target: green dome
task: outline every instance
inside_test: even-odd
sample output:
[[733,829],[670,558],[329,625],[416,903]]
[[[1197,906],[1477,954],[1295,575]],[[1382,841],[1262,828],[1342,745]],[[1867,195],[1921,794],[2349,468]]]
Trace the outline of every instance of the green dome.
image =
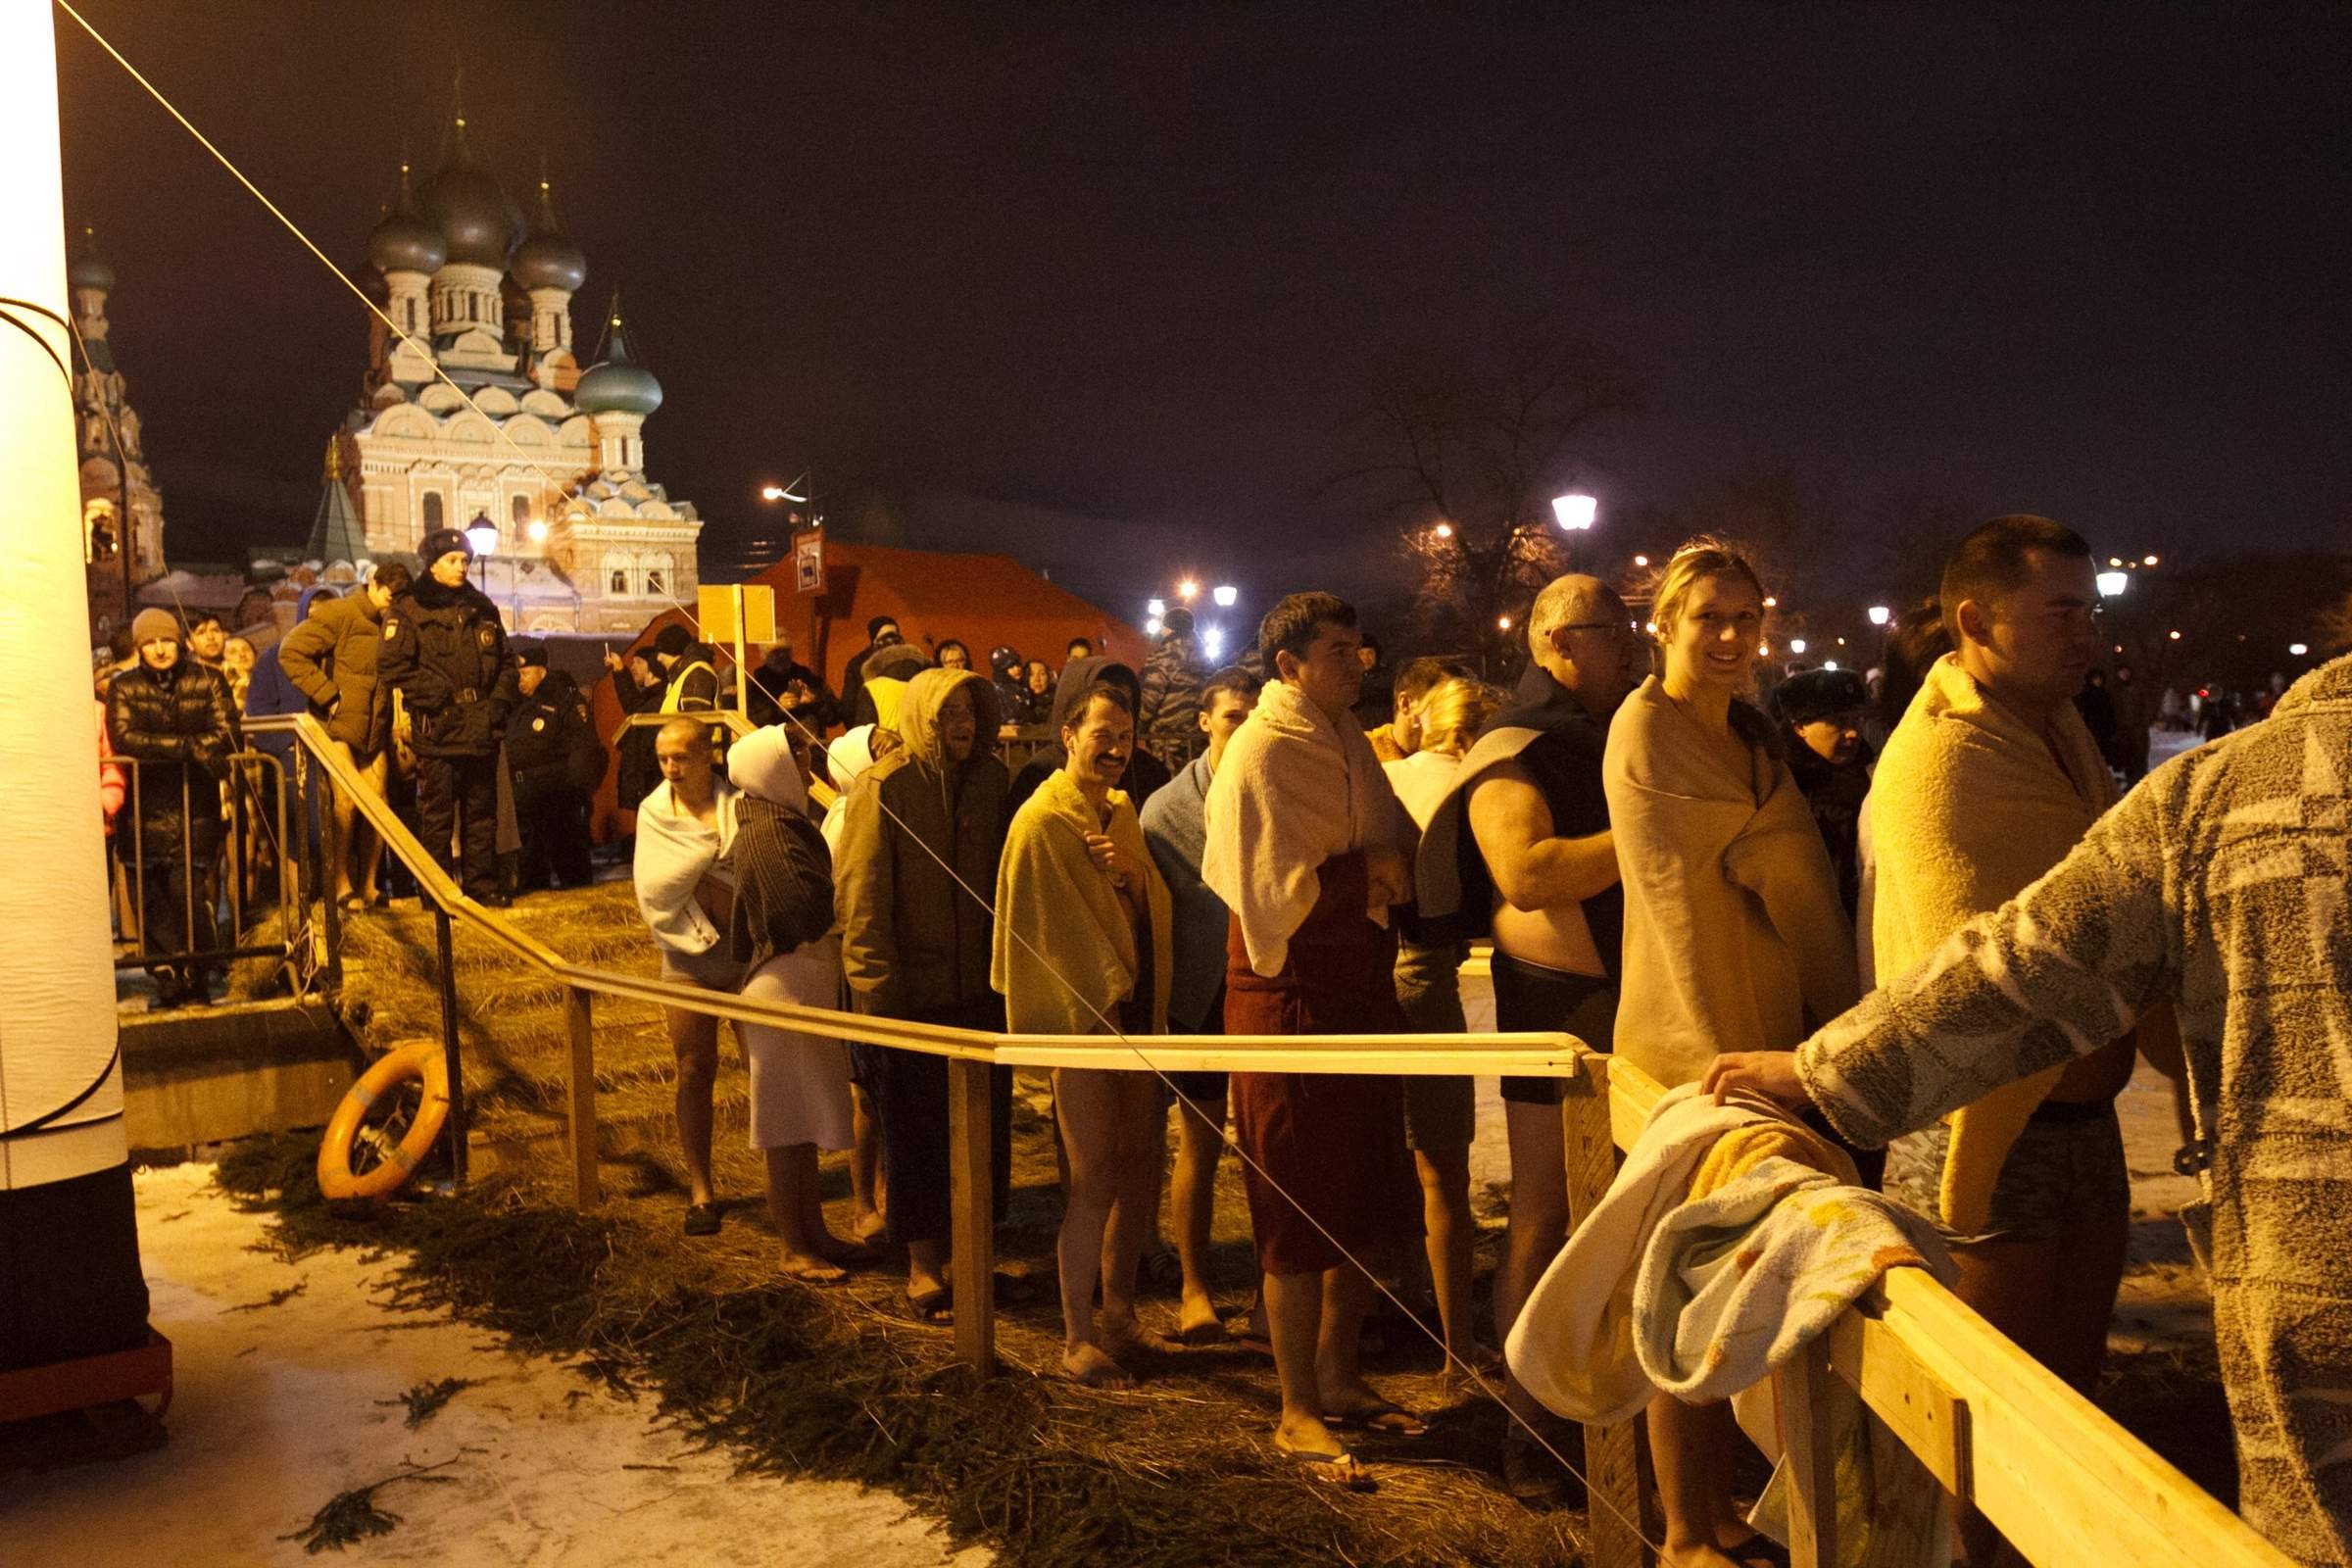
[[649,416],[661,406],[663,393],[657,379],[630,356],[617,311],[611,317],[608,356],[581,375],[574,393],[575,406],[588,414],[620,413]]

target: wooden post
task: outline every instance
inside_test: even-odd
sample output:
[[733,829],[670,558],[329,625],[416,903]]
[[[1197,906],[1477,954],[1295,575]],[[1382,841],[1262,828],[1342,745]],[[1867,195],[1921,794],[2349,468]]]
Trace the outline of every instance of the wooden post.
[[[322,869],[325,878],[321,900],[324,963],[331,989],[340,989],[341,910],[336,892],[335,868],[342,864],[349,848],[338,834],[332,782],[323,769],[312,768],[312,774],[319,778],[325,798],[318,808]],[[282,861],[292,849],[282,830],[279,834],[281,909],[289,908],[284,894],[290,878]],[[281,770],[277,791],[281,804],[288,787]],[[284,924],[290,941],[296,928],[296,921],[289,917]],[[291,908],[307,913],[307,906],[296,900]],[[302,755],[305,749],[297,742],[296,755]],[[307,821],[304,842],[307,849]],[[282,803],[279,821],[282,828]]]
[[947,1062],[949,1085],[954,1325],[957,1356],[983,1376],[994,1375],[993,1303],[994,1262],[992,1068],[991,1062],[953,1056]]
[[1788,1482],[1789,1547],[1793,1568],[1836,1568],[1839,1558],[1834,1401],[1843,1394],[1831,1367],[1831,1337],[1817,1337],[1775,1376],[1775,1391]]
[[[1644,1537],[1658,1537],[1640,1466],[1637,1422],[1631,1419],[1611,1426],[1585,1424],[1582,1429],[1589,1498],[1588,1516],[1593,1568],[1644,1568],[1653,1560]],[[1567,1095],[1561,1106],[1566,1163],[1566,1191],[1571,1232],[1592,1212],[1614,1179],[1617,1167],[1605,1055],[1590,1054],[1581,1059],[1582,1073],[1566,1081]]]
[[565,1012],[569,1048],[565,1087],[572,1198],[575,1207],[583,1211],[596,1207],[601,1200],[598,1167],[598,1149],[595,1093],[592,994],[574,986],[566,990]]

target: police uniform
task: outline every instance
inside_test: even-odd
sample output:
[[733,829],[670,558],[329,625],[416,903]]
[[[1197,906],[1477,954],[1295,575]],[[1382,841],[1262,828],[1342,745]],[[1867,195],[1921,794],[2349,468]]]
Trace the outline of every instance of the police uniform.
[[526,892],[548,887],[551,871],[559,886],[585,886],[591,879],[589,822],[590,803],[604,769],[604,753],[594,731],[587,700],[568,674],[552,670],[531,695],[521,698],[508,720],[506,749],[520,838],[519,887]]
[[[429,570],[384,613],[379,677],[402,694],[417,760],[419,835],[470,898],[495,904],[498,900],[497,840],[498,753],[509,713],[518,698],[515,666],[494,603],[468,583],[447,588],[430,577],[432,538],[421,553]],[[462,847],[452,862],[453,833]]]

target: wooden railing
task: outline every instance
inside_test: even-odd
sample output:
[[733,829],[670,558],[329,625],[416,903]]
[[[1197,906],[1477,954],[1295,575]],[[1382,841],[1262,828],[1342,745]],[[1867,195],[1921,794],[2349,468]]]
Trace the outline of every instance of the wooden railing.
[[[1841,1381],[1948,1494],[1979,1508],[2037,1568],[2293,1568],[2289,1559],[1918,1268],[1894,1269],[1776,1380],[1781,1445],[1790,1460],[1795,1562],[1802,1568],[1828,1568],[1838,1560],[1837,1492],[1828,1412]],[[308,715],[292,723],[303,747],[416,877],[427,902],[568,988],[567,1130],[569,1196],[583,1209],[598,1203],[593,1001],[603,995],[943,1056],[949,1070],[955,1334],[958,1357],[983,1373],[994,1372],[990,1072],[995,1066],[1556,1077],[1567,1080],[1563,1113],[1571,1223],[1581,1223],[1609,1187],[1620,1152],[1632,1147],[1663,1090],[1634,1067],[1561,1033],[1403,1036],[1152,1036],[1140,1049],[1106,1037],[1022,1036],[923,1025],[829,1009],[753,1002],[688,986],[574,964],[466,898],[387,806],[368,790]],[[1597,1568],[1642,1568],[1659,1535],[1632,1421],[1585,1429],[1592,1559]]]

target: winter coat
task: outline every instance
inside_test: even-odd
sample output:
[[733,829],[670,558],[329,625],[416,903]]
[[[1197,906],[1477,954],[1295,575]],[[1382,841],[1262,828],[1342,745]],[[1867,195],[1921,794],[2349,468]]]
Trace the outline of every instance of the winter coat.
[[111,837],[115,830],[116,818],[125,799],[127,787],[127,771],[123,763],[116,758],[106,718],[106,704],[102,701],[96,705],[98,717],[99,793],[106,834]]
[[278,645],[277,656],[282,673],[308,701],[311,712],[324,723],[330,734],[365,758],[381,750],[388,736],[390,697],[378,680],[379,651],[384,641],[380,614],[364,587],[345,597],[318,604],[308,617],[292,628]]
[[413,724],[417,756],[495,756],[517,693],[516,669],[494,603],[470,584],[447,588],[427,575],[395,601],[383,617],[378,678],[386,687],[399,689]]
[[[1060,770],[1067,762],[1067,754],[1060,742],[1061,728],[1083,696],[1093,685],[1105,681],[1125,687],[1140,709],[1140,682],[1128,665],[1105,656],[1092,656],[1071,661],[1060,673],[1048,720],[1050,736],[1015,776],[1011,785],[1010,808],[1017,810],[1051,773]],[[1139,744],[1131,753],[1127,770],[1116,786],[1126,793],[1139,809],[1173,777],[1168,767]]]
[[[993,749],[998,726],[993,688],[975,672],[929,669],[912,679],[898,722],[905,746],[869,767],[848,797],[834,877],[845,972],[858,1011],[873,1015],[906,1017],[989,999],[994,920],[988,907],[1010,816],[1004,764]],[[972,756],[959,763],[948,761],[936,723],[940,707],[958,686],[968,692],[979,725]],[[929,851],[935,851],[955,868],[953,878]]]
[[530,696],[520,697],[509,716],[506,743],[508,764],[517,791],[548,792],[566,790],[584,795],[593,793],[605,770],[605,754],[594,730],[587,700],[569,674],[551,669]]
[[795,719],[820,736],[843,721],[841,705],[816,671],[788,657],[779,658],[773,652],[754,671],[754,682],[748,697],[747,716],[757,728],[784,722],[784,710],[777,701],[796,679],[805,685],[811,697],[791,711]]
[[1138,745],[1148,746],[1171,769],[1184,764],[1202,740],[1198,723],[1203,675],[1194,659],[1191,638],[1169,631],[1146,661],[1141,677],[1141,700],[1137,717]]
[[180,852],[188,822],[196,822],[199,853],[219,835],[220,785],[229,774],[229,756],[240,748],[239,731],[224,680],[184,655],[172,669],[158,672],[142,664],[116,677],[109,690],[108,728],[116,755],[138,760],[133,788],[139,821],[135,853],[149,860],[171,858]]
[[715,667],[715,652],[708,643],[690,643],[666,673],[664,690],[659,710],[667,713],[713,710],[718,706],[719,682]]
[[[616,748],[619,761],[616,773],[616,799],[619,809],[633,810],[662,780],[656,750],[656,727],[630,724],[622,730]],[[609,676],[616,702],[625,716],[658,711],[666,687],[660,680],[640,687],[626,667]]]

